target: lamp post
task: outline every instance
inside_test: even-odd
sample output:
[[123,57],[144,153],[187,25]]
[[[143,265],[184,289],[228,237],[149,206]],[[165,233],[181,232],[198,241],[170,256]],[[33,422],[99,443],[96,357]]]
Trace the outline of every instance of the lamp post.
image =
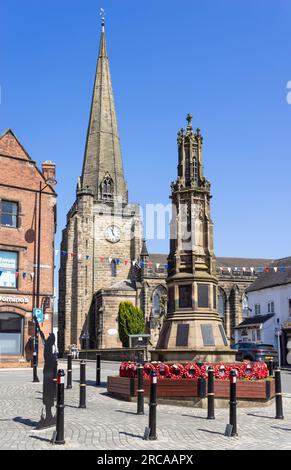
[[[48,178],[44,187],[42,187],[42,181],[40,181],[39,190],[38,218],[38,233],[37,256],[37,272],[36,295],[36,308],[40,308],[40,266],[41,244],[41,222],[42,194],[45,189],[50,186],[55,186],[56,182],[55,178]],[[33,352],[33,382],[40,382],[37,374],[38,360],[38,349],[39,344],[38,339],[38,331],[37,322],[35,317],[33,314],[33,319],[35,323],[34,341],[33,343],[34,347]]]

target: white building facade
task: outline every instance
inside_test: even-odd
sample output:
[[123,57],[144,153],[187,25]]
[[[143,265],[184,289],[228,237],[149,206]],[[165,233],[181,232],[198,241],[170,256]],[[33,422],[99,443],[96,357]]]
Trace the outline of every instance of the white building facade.
[[270,272],[262,274],[247,290],[248,309],[249,315],[239,324],[235,330],[235,338],[236,342],[243,341],[249,341],[257,343],[266,343],[271,344],[280,352],[283,365],[287,363],[288,341],[290,346],[291,332],[291,269],[288,265],[284,270],[280,271],[276,268]]

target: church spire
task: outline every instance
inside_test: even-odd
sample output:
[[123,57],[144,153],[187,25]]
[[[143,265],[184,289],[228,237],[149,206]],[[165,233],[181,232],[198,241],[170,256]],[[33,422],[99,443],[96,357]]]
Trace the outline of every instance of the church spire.
[[107,53],[105,35],[105,29],[104,10],[101,11],[102,19],[101,27],[102,26],[98,60],[91,107],[83,167],[81,182],[81,189],[90,189],[94,194],[95,199],[99,200],[110,201],[118,197],[123,199],[121,200],[127,204],[127,187],[124,177],[120,143],[114,99]]

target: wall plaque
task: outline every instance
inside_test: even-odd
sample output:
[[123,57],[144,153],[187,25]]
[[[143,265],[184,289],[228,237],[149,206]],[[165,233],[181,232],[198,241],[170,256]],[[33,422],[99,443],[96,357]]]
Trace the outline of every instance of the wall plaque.
[[176,346],[188,346],[189,327],[189,324],[178,324],[177,327],[177,333],[176,342]]
[[206,325],[201,325],[201,330],[203,341],[204,346],[215,346],[215,343],[213,333],[212,325],[204,324]]

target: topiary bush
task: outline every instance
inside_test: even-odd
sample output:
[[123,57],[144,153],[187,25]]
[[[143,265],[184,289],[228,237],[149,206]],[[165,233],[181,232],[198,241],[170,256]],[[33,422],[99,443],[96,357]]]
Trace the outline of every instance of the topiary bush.
[[128,334],[143,334],[145,331],[145,322],[143,312],[138,308],[134,306],[131,302],[127,301],[122,301],[119,306],[118,318],[119,332],[119,337],[122,343],[123,347],[129,347],[129,341]]

